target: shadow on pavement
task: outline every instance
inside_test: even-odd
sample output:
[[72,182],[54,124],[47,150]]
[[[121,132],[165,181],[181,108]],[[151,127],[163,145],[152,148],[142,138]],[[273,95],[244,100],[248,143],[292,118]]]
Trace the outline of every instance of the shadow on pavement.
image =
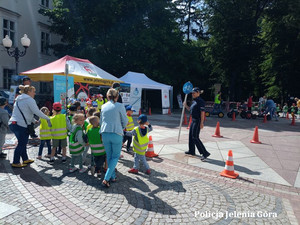
[[[234,168],[236,171],[243,172],[250,175],[260,175],[261,173],[262,172],[253,171],[245,167],[234,164]],[[224,161],[212,159],[209,159],[205,162],[208,163],[220,166],[220,167],[224,167],[225,164]]]

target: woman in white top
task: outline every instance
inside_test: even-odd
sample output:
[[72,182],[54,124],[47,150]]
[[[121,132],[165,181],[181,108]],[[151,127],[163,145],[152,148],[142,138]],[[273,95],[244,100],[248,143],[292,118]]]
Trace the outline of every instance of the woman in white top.
[[[34,118],[34,114],[48,121],[48,125],[51,126],[50,118],[40,111],[34,99],[35,95],[35,87],[28,85],[25,86],[21,85],[19,86],[21,95],[18,96],[15,101],[12,116],[9,121],[9,126],[10,130],[14,133],[18,140],[18,144],[14,152],[14,156],[13,160],[12,167],[18,167],[16,168],[24,167],[29,164],[35,161],[30,159],[29,160],[27,153],[26,146],[28,142],[29,135],[27,127],[29,125],[36,122]],[[23,163],[20,163],[20,159],[22,156]]]

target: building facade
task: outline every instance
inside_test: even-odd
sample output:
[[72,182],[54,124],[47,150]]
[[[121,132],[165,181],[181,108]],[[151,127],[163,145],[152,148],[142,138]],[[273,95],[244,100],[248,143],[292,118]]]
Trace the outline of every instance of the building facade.
[[[0,33],[1,37],[0,46],[0,89],[9,91],[10,85],[19,84],[12,79],[12,75],[16,75],[16,67],[15,58],[8,55],[5,47],[3,46],[2,39],[7,35],[9,36],[13,43],[11,50],[13,50],[17,46],[21,52],[24,48],[21,43],[21,39],[26,33],[31,42],[31,44],[27,50],[27,54],[19,59],[18,73],[27,71],[51,62],[57,59],[49,47],[49,45],[59,43],[61,38],[57,35],[51,34],[49,30],[49,25],[48,18],[42,15],[38,11],[42,8],[53,8],[52,0],[0,0]],[[34,83],[38,93],[50,95],[52,91],[49,84],[45,84],[41,83]]]

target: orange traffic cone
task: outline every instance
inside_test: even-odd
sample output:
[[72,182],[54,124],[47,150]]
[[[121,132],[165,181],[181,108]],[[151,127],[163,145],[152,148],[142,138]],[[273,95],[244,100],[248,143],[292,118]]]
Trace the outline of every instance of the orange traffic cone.
[[149,136],[148,150],[147,151],[145,155],[147,156],[145,157],[156,157],[159,155],[154,153],[154,148],[152,138],[152,136]]
[[184,114],[184,118],[183,125],[188,125],[187,121],[187,117],[185,111]]
[[171,109],[169,107],[168,111],[168,115],[171,115]]
[[232,150],[229,150],[225,166],[225,168],[220,174],[221,176],[225,176],[226,177],[235,179],[236,178],[240,175],[239,174],[234,172],[234,166]]
[[151,107],[149,107],[149,110],[148,115],[152,115],[151,112]]
[[190,115],[189,120],[189,124],[187,128],[188,129],[189,129],[192,121],[192,117]]
[[264,116],[263,123],[266,123],[267,121],[267,115],[265,114]]
[[139,110],[139,117],[142,113],[141,112],[141,107]]
[[216,137],[220,138],[224,137],[220,135],[220,125],[218,121],[217,123],[215,133],[216,134],[212,135],[212,137]]
[[254,133],[253,138],[250,142],[252,143],[261,144],[260,140],[259,142],[258,131],[258,126],[256,126],[255,129]]
[[235,119],[236,121],[235,112],[233,112],[232,117],[232,121],[235,121]]
[[287,112],[286,117],[286,119],[289,119],[289,112]]
[[294,113],[292,117],[292,121],[291,125],[293,126],[297,125],[295,123],[295,117]]

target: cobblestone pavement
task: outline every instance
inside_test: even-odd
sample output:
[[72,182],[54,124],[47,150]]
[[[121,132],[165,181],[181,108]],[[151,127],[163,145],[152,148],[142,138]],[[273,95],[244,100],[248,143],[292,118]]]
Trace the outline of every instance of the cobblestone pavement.
[[[293,187],[247,178],[230,179],[219,176],[219,172],[209,170],[182,163],[164,158],[153,158],[148,161],[152,171],[151,175],[146,175],[141,168],[140,174],[134,175],[127,172],[133,164],[133,156],[124,152],[124,158],[120,159],[117,168],[117,182],[112,184],[108,190],[100,185],[101,179],[91,176],[88,172],[81,174],[77,172],[69,174],[68,169],[69,157],[67,164],[62,164],[59,156],[53,166],[48,164],[48,159],[36,160],[33,164],[22,169],[13,169],[10,165],[14,151],[10,150],[7,159],[1,159],[0,164],[0,207],[5,206],[8,211],[11,206],[18,207],[8,215],[1,216],[1,212],[5,208],[0,208],[0,224],[299,224],[299,208],[295,207],[300,205],[300,189]],[[36,158],[38,148],[30,146],[28,150],[31,158]]]

